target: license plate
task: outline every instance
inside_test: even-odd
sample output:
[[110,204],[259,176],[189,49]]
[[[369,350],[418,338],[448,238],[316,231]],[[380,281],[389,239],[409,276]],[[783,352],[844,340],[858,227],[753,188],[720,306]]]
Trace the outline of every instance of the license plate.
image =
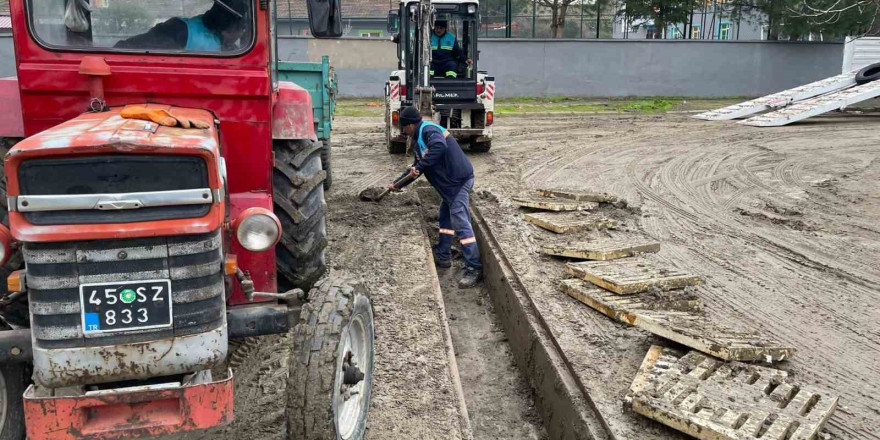
[[170,327],[172,322],[171,280],[148,280],[124,282],[87,284],[80,285],[82,320],[82,326],[85,336],[100,333]]

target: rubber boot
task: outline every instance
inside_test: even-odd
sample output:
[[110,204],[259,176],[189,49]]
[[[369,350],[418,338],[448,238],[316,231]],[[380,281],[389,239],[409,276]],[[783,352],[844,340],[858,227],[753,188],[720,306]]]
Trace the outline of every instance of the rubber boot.
[[470,288],[474,287],[482,281],[483,277],[482,270],[477,268],[467,267],[464,271],[461,279],[458,284],[459,288]]

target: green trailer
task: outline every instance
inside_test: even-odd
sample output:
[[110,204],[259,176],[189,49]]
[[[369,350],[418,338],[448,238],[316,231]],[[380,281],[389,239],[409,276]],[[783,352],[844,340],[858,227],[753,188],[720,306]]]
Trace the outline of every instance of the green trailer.
[[292,82],[309,91],[311,95],[316,137],[324,144],[321,156],[323,168],[326,172],[326,178],[324,182],[325,190],[329,189],[332,183],[330,163],[332,122],[335,110],[337,91],[337,79],[335,73],[330,65],[328,56],[323,56],[320,63],[278,61],[278,72],[279,80]]

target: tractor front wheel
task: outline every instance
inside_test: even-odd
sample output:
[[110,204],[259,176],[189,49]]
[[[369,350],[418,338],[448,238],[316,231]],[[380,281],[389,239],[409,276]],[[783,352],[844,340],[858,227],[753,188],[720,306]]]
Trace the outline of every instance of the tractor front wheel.
[[369,297],[360,289],[324,278],[308,294],[308,302],[302,309],[299,322],[293,331],[293,343],[289,365],[287,414],[289,438],[307,440],[360,440],[364,437],[373,381],[374,347],[373,313]]
[[25,435],[24,414],[22,397],[26,382],[23,364],[5,364],[0,366],[0,440],[19,440],[24,439]]
[[326,209],[323,184],[326,174],[322,168],[321,153],[323,149],[322,143],[310,140],[276,140],[273,144],[275,159],[273,173],[273,195],[274,211],[281,221],[283,232],[276,249],[279,291],[286,291],[295,288],[308,290],[326,271],[325,250],[327,244],[325,223]]

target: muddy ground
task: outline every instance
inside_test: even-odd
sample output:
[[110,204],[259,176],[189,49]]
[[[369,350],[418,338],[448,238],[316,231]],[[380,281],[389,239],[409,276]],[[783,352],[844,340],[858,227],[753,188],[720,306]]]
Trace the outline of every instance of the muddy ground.
[[[474,204],[481,210],[573,368],[618,439],[677,439],[685,436],[628,411],[622,400],[650,344],[665,342],[638,329],[614,322],[558,291],[564,261],[539,254],[539,248],[556,236],[521,220],[522,211],[509,204],[512,197],[536,188],[606,191],[619,195],[628,205],[602,208],[620,223],[619,232],[642,234],[662,242],[659,256],[707,280],[696,292],[706,312],[727,325],[748,327],[798,348],[795,358],[780,365],[798,380],[840,394],[839,408],[825,429],[827,439],[880,439],[880,307],[880,184],[880,118],[853,114],[818,118],[783,128],[758,128],[694,120],[683,114],[566,114],[498,117],[492,152],[470,155],[477,171]],[[368,439],[458,439],[466,437],[446,354],[441,308],[424,275],[428,262],[420,217],[423,212],[409,193],[395,194],[379,205],[356,201],[358,191],[390,181],[410,160],[386,154],[380,117],[337,117],[334,129],[334,188],[328,195],[328,266],[335,273],[370,286],[376,311],[376,373]],[[475,439],[542,439],[546,436],[525,384],[513,364],[510,349],[484,290],[455,291],[455,272],[440,272],[440,280]],[[287,369],[286,337],[270,336],[237,345],[231,360],[236,371],[236,422],[195,438],[284,438],[284,381]]]
[[[392,193],[380,203],[352,202],[352,198],[364,190],[386,185],[407,166],[407,158],[400,156],[389,157],[382,144],[378,149],[375,141],[383,136],[382,126],[347,124],[352,118],[341,118],[342,126],[334,130],[333,170],[334,186],[328,196],[329,265],[335,269],[367,274],[367,281],[376,284],[391,283],[402,287],[429,282],[429,269],[420,261],[409,261],[414,253],[425,252],[413,243],[397,244],[405,230],[413,234],[421,227],[435,241],[437,200],[425,181],[419,181],[403,194]],[[508,342],[492,308],[485,289],[458,289],[457,283],[462,264],[458,255],[453,268],[437,270],[461,382],[474,438],[482,440],[544,440],[546,435],[526,381],[515,366]],[[410,378],[393,369],[382,377],[376,375],[377,389],[384,389],[388,399],[382,404],[374,401],[371,409],[369,439],[448,439],[447,428],[433,421],[453,402],[429,401],[413,398],[420,389],[409,386]],[[388,296],[388,308],[405,307],[381,322],[377,313],[377,324],[388,329],[384,334],[376,333],[377,343],[387,348],[377,351],[377,370],[391,367],[398,351],[404,348],[420,355],[423,362],[439,364],[431,374],[448,374],[441,371],[440,353],[421,350],[422,337],[402,337],[417,328],[429,335],[440,333],[439,327],[427,327],[406,318],[412,306],[398,299],[402,292]],[[389,430],[387,426],[425,426],[427,431]],[[412,298],[425,297],[427,293],[407,292]],[[353,222],[351,218],[370,218],[370,221]],[[418,206],[410,198],[418,195]],[[437,304],[431,303],[436,317]]]
[[[375,176],[383,176],[400,167],[376,151],[369,167],[361,167],[359,161],[371,156],[355,147],[334,152],[338,159],[334,164],[334,187],[328,195],[327,230],[328,235],[327,264],[332,276],[363,284],[370,291],[375,321],[375,360],[374,381],[366,438],[372,440],[437,439],[465,440],[473,438],[462,410],[460,395],[453,384],[446,342],[451,339],[444,327],[445,319],[440,301],[431,284],[437,279],[429,273],[429,250],[416,193],[391,194],[380,204],[358,200],[358,192],[374,183]],[[252,438],[286,440],[285,397],[290,335],[256,338],[233,344],[229,363],[235,374],[235,421],[229,425],[202,433],[179,436],[173,440]]]
[[[628,202],[622,227],[661,241],[660,256],[707,280],[697,291],[707,313],[727,325],[749,327],[799,349],[795,358],[780,365],[797,379],[840,394],[840,407],[825,429],[828,437],[838,439],[880,439],[880,355],[880,264],[880,185],[876,184],[880,174],[880,118],[850,114],[817,118],[787,127],[759,128],[690,119],[687,114],[621,115],[570,114],[507,116],[498,119],[492,152],[470,156],[477,171],[475,204],[486,213],[495,233],[572,365],[619,439],[677,438],[677,433],[630,413],[622,399],[649,345],[659,340],[642,331],[616,323],[559,292],[557,282],[564,277],[559,260],[539,255],[538,248],[553,235],[520,220],[521,211],[509,205],[510,197],[541,187],[612,192]],[[352,186],[358,188],[386,180],[405,160],[384,155],[381,117],[340,117],[335,124],[336,173],[359,172]]]

